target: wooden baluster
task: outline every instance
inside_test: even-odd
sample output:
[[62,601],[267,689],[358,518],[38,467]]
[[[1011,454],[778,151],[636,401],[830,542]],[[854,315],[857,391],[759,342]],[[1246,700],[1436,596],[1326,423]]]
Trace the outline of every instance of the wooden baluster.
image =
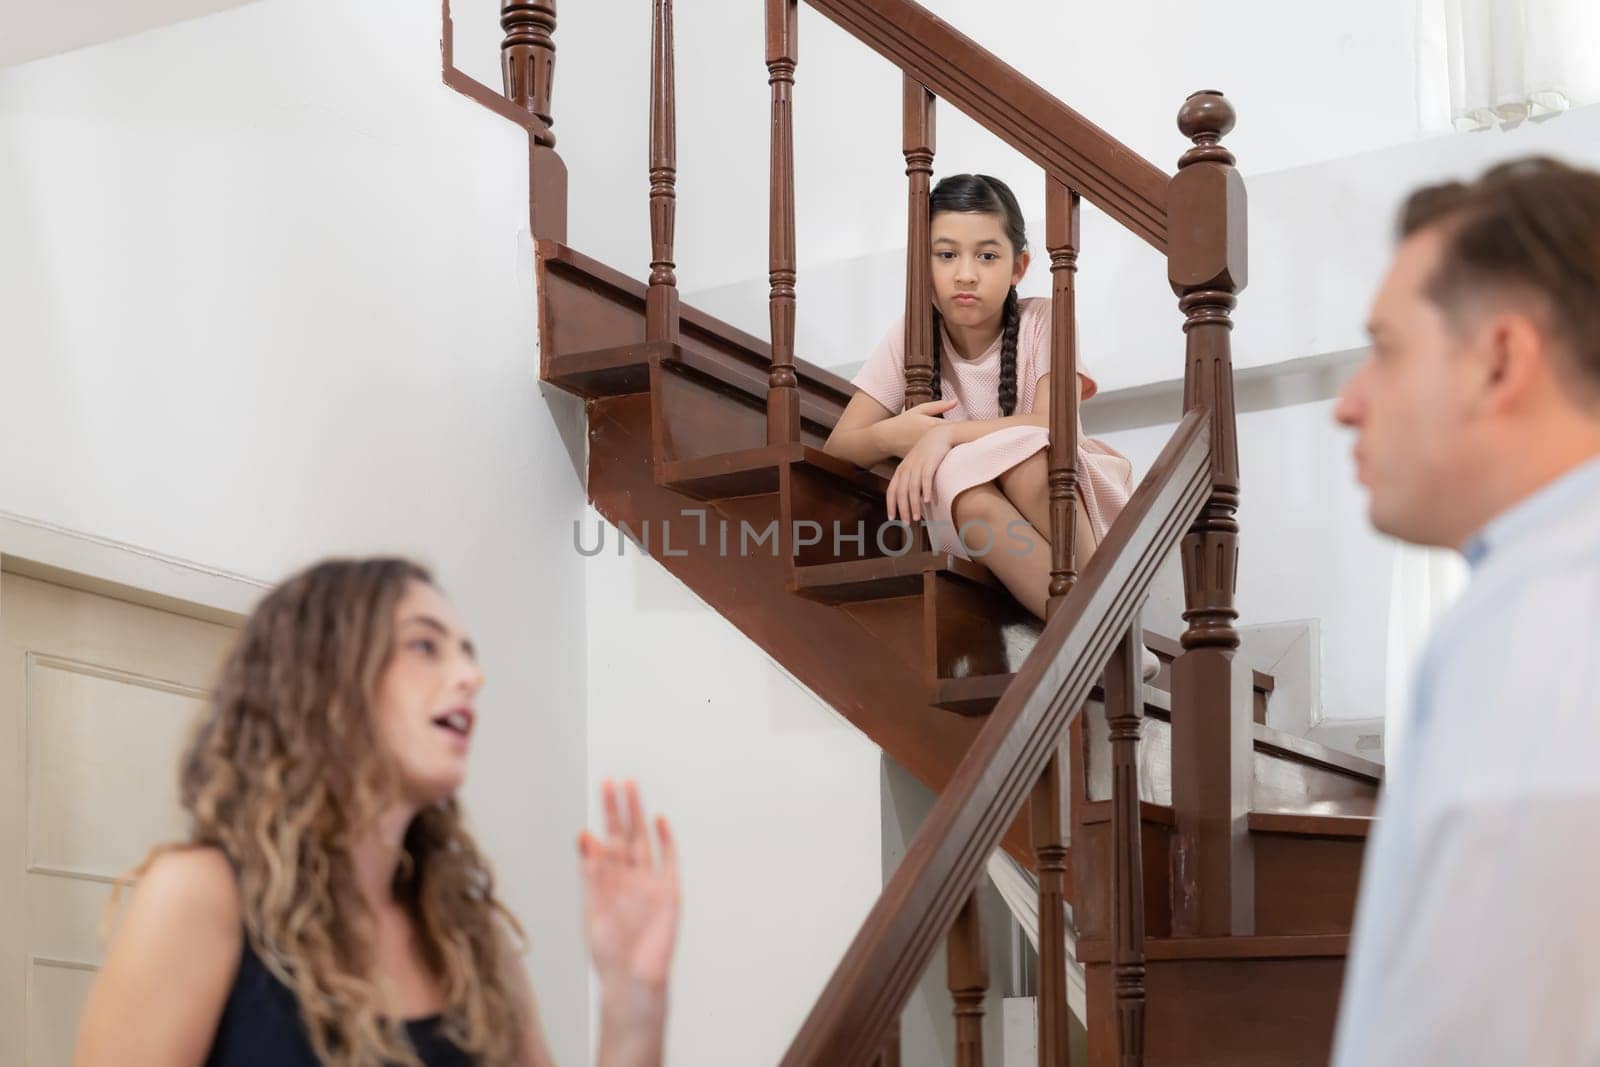
[[797,381],[794,365],[796,256],[792,96],[797,58],[797,0],[766,0],[766,59],[772,93],[769,249],[771,356],[767,401],[767,439],[769,444],[798,442],[800,425]]
[[908,179],[908,227],[906,280],[905,347],[906,388],[904,405],[907,409],[931,400],[933,326],[929,203],[935,144],[936,98],[909,74],[903,78],[903,151]]
[[1052,565],[1047,612],[1053,612],[1077,579],[1075,547],[1079,495],[1078,438],[1079,425],[1075,283],[1080,233],[1080,195],[1051,175],[1047,179],[1046,214],[1046,246],[1050,256],[1052,280],[1052,330],[1049,465],[1048,478],[1050,497]]
[[[1050,256],[1053,283],[1049,470],[1052,564],[1047,617],[1053,615],[1076,579],[1075,540],[1076,533],[1078,424],[1075,277],[1079,240],[1080,196],[1055,178],[1047,176],[1046,215],[1046,246]],[[1067,1067],[1070,1063],[1064,912],[1067,848],[1065,838],[1063,771],[1059,755],[1052,759],[1031,798],[1032,839],[1039,878],[1038,1049],[1040,1067]]]
[[556,24],[555,0],[501,0],[501,25],[506,34],[502,44],[502,70],[504,95],[516,106],[529,112],[544,123],[547,131],[538,135],[530,149],[530,227],[534,238],[566,242],[567,169],[555,149],[556,139],[553,131],[552,103],[555,50],[553,35]]
[[650,211],[652,258],[646,301],[646,341],[676,341],[679,337],[679,294],[674,268],[676,144],[675,129],[675,83],[672,0],[654,0],[651,55],[652,59],[650,150]]
[[983,1067],[983,1042],[982,1025],[989,982],[987,954],[981,927],[978,898],[975,890],[967,899],[949,931],[947,943],[947,983],[954,1002],[953,1011],[956,1029],[956,1067]]
[[1068,848],[1064,836],[1066,798],[1060,754],[1052,759],[1030,799],[1030,825],[1038,875],[1039,922],[1037,998],[1038,1030],[1038,1062],[1041,1067],[1070,1067],[1070,1058],[1065,917],[1064,913]]
[[1138,759],[1138,749],[1143,711],[1142,656],[1142,631],[1137,622],[1121,640],[1108,665],[1105,677],[1105,705],[1111,748],[1112,772],[1112,953],[1117,1042],[1118,1067],[1143,1067],[1145,999],[1144,913]]
[[[533,114],[548,126],[553,126],[552,101],[555,48],[552,35],[556,25],[555,0],[501,0],[501,25],[506,34],[502,46],[502,70],[504,91],[508,100]],[[554,147],[553,133],[547,143]]]
[[1174,935],[1220,936],[1254,931],[1253,863],[1247,830],[1253,737],[1251,672],[1235,655],[1240,640],[1234,627],[1238,553],[1239,470],[1230,341],[1235,295],[1246,285],[1246,196],[1233,156],[1219,141],[1235,125],[1234,109],[1220,93],[1209,91],[1191,95],[1179,113],[1179,127],[1195,144],[1183,157],[1169,187],[1169,278],[1186,318],[1187,352],[1184,409],[1208,408],[1212,417],[1211,490],[1206,506],[1181,543],[1188,628],[1182,636],[1183,652],[1173,664],[1172,768],[1177,847],[1185,877],[1175,889]]

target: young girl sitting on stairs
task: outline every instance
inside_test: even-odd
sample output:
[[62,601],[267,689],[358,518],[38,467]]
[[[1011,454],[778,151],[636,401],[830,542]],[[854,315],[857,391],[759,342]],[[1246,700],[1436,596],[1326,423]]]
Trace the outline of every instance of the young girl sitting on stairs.
[[[981,560],[1028,610],[1043,619],[1050,577],[1048,454],[1052,301],[1018,298],[1016,287],[1029,265],[1024,221],[1016,197],[1001,180],[964,173],[939,181],[930,198],[933,296],[933,401],[902,411],[906,386],[903,318],[876,349],[852,382],[857,390],[824,447],[827,452],[867,468],[889,457],[902,457],[887,492],[888,518],[928,522],[934,549]],[[1075,529],[1076,562],[1081,569],[1131,495],[1131,463],[1108,445],[1083,435],[1080,425],[1078,514]],[[1077,384],[1080,400],[1094,395],[1097,385],[1080,364]]]

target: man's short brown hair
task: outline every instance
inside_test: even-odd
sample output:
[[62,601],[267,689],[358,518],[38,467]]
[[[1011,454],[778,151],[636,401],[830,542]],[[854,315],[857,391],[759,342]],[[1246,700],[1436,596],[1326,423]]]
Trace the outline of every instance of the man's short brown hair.
[[1571,366],[1589,401],[1600,395],[1600,173],[1578,168],[1547,157],[1531,157],[1495,166],[1472,183],[1455,182],[1418,189],[1406,202],[1399,218],[1402,238],[1434,226],[1442,227],[1445,242],[1438,269],[1427,287],[1428,296],[1448,313],[1457,314],[1492,289],[1513,288],[1539,296],[1547,306],[1549,332],[1570,355]]

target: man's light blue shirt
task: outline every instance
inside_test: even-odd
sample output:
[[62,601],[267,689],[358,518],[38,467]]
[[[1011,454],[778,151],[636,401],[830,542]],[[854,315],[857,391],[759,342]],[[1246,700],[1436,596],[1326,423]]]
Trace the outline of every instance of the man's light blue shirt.
[[1335,1067],[1415,1067],[1434,1064],[1565,1065],[1600,1067],[1600,458],[1564,475],[1489,523],[1463,550],[1474,571],[1467,591],[1436,629],[1419,665],[1401,754],[1390,771],[1366,858],[1335,1046]]

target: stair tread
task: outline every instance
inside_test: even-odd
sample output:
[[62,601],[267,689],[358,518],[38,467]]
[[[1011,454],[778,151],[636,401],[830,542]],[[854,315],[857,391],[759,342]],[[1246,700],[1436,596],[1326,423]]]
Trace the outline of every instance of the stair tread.
[[[1227,937],[1192,937],[1148,938],[1143,942],[1146,961],[1222,959],[1274,959],[1321,957],[1341,957],[1347,955],[1350,937],[1346,934],[1304,934],[1300,935],[1242,935]],[[1077,946],[1077,959],[1083,963],[1110,963],[1112,958],[1112,942],[1108,939],[1079,939]]]
[[568,391],[590,398],[601,398],[649,392],[649,366],[651,358],[660,358],[673,352],[678,346],[669,342],[640,342],[634,344],[555,355],[548,357],[544,376],[546,380]]
[[802,464],[838,480],[853,491],[881,495],[887,488],[887,481],[873,472],[863,470],[811,446],[792,442],[765,445],[702,456],[667,460],[661,463],[657,480],[663,486],[704,499],[729,498],[778,491],[780,468],[787,464]]
[[779,471],[782,465],[800,458],[805,449],[797,443],[783,443],[683,459],[664,461],[660,466],[657,479],[661,485],[700,499],[730,498],[776,492],[779,484]]
[[[943,695],[948,693],[951,699],[969,701],[988,695],[997,701],[1015,677],[1014,673],[974,676],[958,679],[942,678],[937,682],[935,704],[944,707]],[[1155,696],[1147,696],[1147,706],[1171,715],[1170,694],[1164,690],[1147,687]],[[1381,766],[1355,757],[1350,757],[1356,764],[1347,769],[1357,770],[1361,773],[1370,773],[1375,769],[1381,776]],[[1255,672],[1255,688],[1259,691],[1271,691],[1274,682],[1270,676]],[[1293,737],[1274,730],[1270,736],[1272,744]],[[1309,741],[1305,745],[1312,745],[1319,751],[1325,747]],[[978,712],[962,712],[966,714],[987,714],[988,708]],[[1307,751],[1314,758],[1321,758],[1319,753]],[[1281,747],[1290,747],[1290,741],[1283,741]]]
[[923,592],[923,575],[932,572],[948,573],[985,586],[999,585],[988,570],[970,560],[948,553],[918,551],[904,554],[805,566],[795,568],[792,588],[797,594],[830,603],[836,603],[917,595]]
[[1377,819],[1372,816],[1321,813],[1317,812],[1259,810],[1248,813],[1248,828],[1253,831],[1324,837],[1366,838]]

